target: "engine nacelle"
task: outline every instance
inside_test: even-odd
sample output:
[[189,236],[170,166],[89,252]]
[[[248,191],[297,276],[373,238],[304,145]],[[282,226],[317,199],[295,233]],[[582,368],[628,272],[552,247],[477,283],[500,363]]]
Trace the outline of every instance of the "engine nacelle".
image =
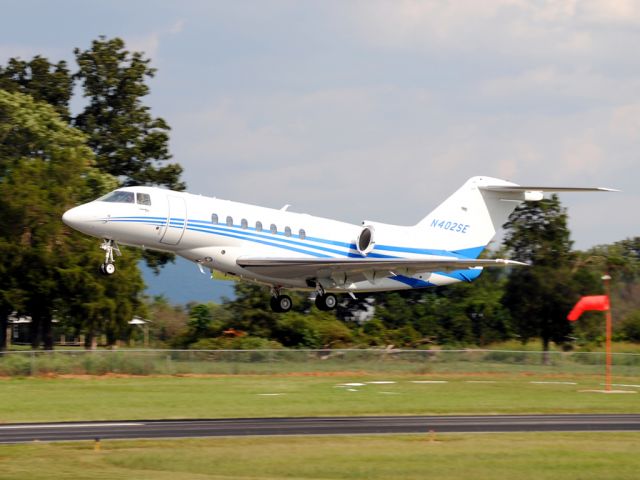
[[368,254],[374,249],[375,245],[375,230],[373,226],[369,225],[365,225],[359,234],[356,240],[356,248],[361,255],[365,256]]

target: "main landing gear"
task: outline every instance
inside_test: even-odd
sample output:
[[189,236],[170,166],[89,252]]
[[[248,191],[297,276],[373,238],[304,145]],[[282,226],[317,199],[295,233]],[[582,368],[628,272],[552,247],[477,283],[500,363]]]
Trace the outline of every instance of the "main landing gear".
[[335,295],[330,293],[325,293],[323,294],[318,294],[315,299],[315,304],[318,309],[322,311],[328,311],[332,310],[336,307],[337,303],[337,299]]
[[317,294],[315,300],[315,304],[318,309],[322,311],[329,311],[335,308],[337,304],[337,299],[335,295],[330,293],[327,293],[320,283],[318,281],[316,284],[316,290]]
[[287,295],[282,295],[279,288],[272,288],[272,296],[270,302],[271,310],[278,313],[285,313],[291,310],[292,306],[292,299]]
[[[291,310],[292,306],[292,299],[287,295],[282,295],[279,287],[272,287],[270,304],[272,311],[279,313],[285,313]],[[337,307],[337,297],[333,294],[325,292],[323,288],[319,286],[317,289],[317,294],[315,300],[315,304],[318,309],[322,311],[330,311]]]
[[105,239],[99,248],[105,250],[105,262],[100,265],[100,272],[104,275],[113,275],[116,270],[114,256],[114,250],[119,257],[121,254],[120,249],[115,241],[111,239]]

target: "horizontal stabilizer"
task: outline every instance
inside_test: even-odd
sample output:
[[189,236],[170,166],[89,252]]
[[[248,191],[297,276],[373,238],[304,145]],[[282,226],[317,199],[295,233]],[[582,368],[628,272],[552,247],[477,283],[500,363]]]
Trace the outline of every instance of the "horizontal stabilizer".
[[523,186],[488,185],[478,187],[483,190],[499,192],[550,192],[599,192],[619,192],[619,190],[602,187],[554,187],[532,186]]

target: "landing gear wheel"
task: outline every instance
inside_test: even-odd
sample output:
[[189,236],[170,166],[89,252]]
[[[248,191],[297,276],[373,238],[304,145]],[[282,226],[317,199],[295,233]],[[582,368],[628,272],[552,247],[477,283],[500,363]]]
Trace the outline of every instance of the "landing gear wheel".
[[116,269],[115,265],[112,263],[104,263],[100,265],[100,272],[105,275],[112,275],[115,273]]
[[318,309],[322,311],[328,311],[332,310],[336,307],[337,303],[337,299],[335,295],[330,293],[322,295],[317,295],[315,300],[315,304]]
[[276,297],[271,297],[270,303],[271,309],[275,312],[280,313],[284,313],[290,311],[292,307],[292,301],[290,297],[286,295],[279,295]]

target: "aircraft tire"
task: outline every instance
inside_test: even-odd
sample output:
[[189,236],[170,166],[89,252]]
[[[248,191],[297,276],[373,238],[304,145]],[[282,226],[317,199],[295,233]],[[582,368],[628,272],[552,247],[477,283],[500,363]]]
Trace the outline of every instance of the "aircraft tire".
[[270,306],[273,312],[280,313],[280,311],[277,297],[273,297],[273,295],[270,300]]
[[324,311],[328,311],[332,310],[336,307],[337,303],[337,299],[335,295],[329,293],[324,295],[317,295],[315,301],[316,306],[319,310]]
[[116,269],[114,264],[112,263],[107,263],[102,265],[104,265],[104,271],[106,275],[112,275],[115,273]]
[[277,299],[279,305],[280,311],[284,313],[290,311],[293,305],[292,300],[288,295],[280,295]]
[[293,304],[291,298],[287,295],[279,295],[279,296],[271,298],[270,303],[271,308],[274,312],[281,313],[285,313],[291,310]]

